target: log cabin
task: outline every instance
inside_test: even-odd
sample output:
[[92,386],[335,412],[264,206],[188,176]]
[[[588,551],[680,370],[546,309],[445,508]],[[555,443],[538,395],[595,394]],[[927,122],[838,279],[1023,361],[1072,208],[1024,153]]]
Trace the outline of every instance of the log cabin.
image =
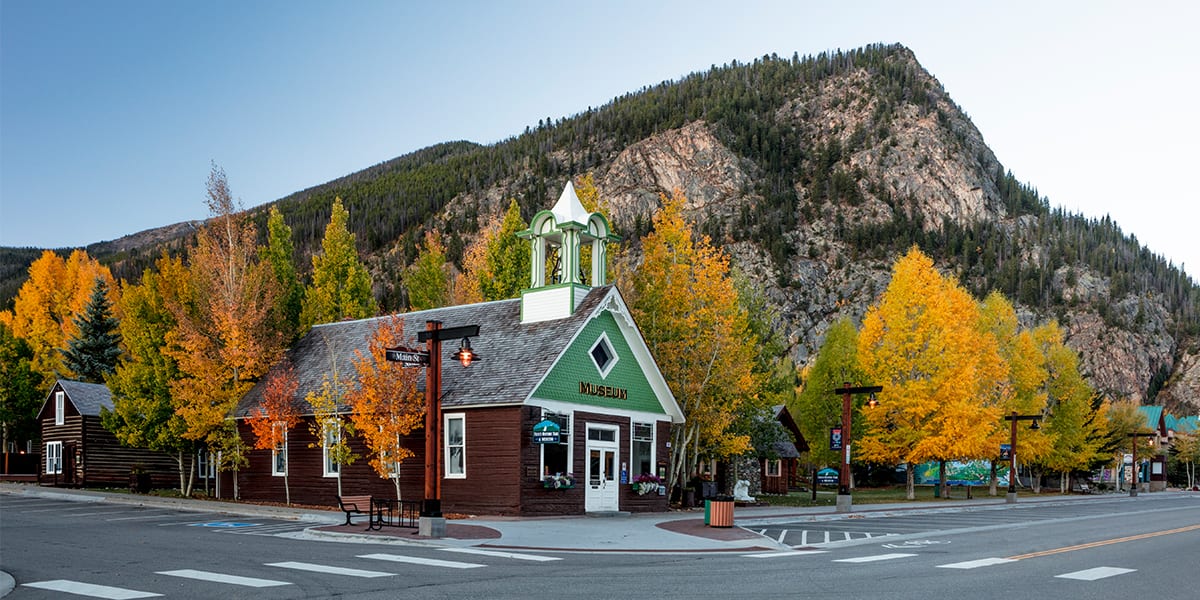
[[77,487],[114,486],[123,487],[130,484],[131,470],[136,469],[150,475],[150,485],[169,488],[178,482],[177,463],[171,456],[145,449],[122,446],[113,434],[101,425],[101,409],[113,409],[110,390],[105,385],[59,379],[52,387],[37,417],[41,426],[43,457],[39,479],[42,485]]

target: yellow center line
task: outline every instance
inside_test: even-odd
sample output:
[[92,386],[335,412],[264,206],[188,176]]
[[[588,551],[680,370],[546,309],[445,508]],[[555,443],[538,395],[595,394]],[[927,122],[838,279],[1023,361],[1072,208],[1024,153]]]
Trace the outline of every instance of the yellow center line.
[[1200,529],[1200,524],[1174,529],[1135,535],[1059,548],[1009,557],[1008,560],[1018,560],[1041,557],[1051,555],[1073,551],[1132,541],[1191,531]]

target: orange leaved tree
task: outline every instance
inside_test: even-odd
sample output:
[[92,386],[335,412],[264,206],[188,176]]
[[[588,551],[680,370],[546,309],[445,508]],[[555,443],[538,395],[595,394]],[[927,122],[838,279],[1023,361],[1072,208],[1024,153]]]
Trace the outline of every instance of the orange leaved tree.
[[293,367],[286,362],[268,375],[261,403],[247,420],[255,437],[254,448],[273,450],[273,459],[272,472],[282,472],[284,478],[286,503],[290,506],[290,496],[288,454],[288,431],[301,422],[300,412],[295,405],[295,398],[298,387],[298,381]]
[[423,396],[416,390],[420,368],[403,368],[400,364],[386,362],[385,349],[398,346],[405,342],[403,320],[395,316],[379,320],[369,339],[369,355],[356,350],[354,361],[358,386],[347,394],[351,421],[363,439],[370,453],[369,463],[381,477],[391,479],[395,487],[397,500],[401,499],[400,480],[400,466],[403,460],[415,454],[401,442],[411,431],[421,426],[424,415]]

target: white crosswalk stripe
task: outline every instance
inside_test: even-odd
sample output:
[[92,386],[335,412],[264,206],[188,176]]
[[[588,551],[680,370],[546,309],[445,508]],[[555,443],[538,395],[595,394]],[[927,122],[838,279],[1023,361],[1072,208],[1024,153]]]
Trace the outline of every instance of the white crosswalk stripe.
[[827,553],[829,551],[823,550],[799,550],[795,551],[790,551],[770,552],[746,554],[740,556],[748,558],[772,558],[796,556],[801,556],[815,554]]
[[1134,569],[1122,568],[1114,567],[1099,567],[1054,576],[1060,578],[1087,581],[1091,581],[1137,571]]
[[169,571],[159,571],[158,574],[184,578],[258,588],[291,585],[289,582],[239,576],[213,572],[188,569]]
[[909,553],[891,553],[887,554],[857,557],[845,559],[837,559],[832,562],[855,563],[862,563],[889,560],[917,556],[917,554]]
[[473,548],[441,548],[442,551],[468,554],[513,559],[540,562],[559,561],[560,557],[527,554],[523,554],[501,551],[484,550]]
[[394,576],[394,573],[355,569],[310,563],[286,561],[288,562],[270,563],[265,564],[268,566],[312,572],[333,574],[365,578],[370,578]]
[[459,562],[392,554],[376,553],[378,554],[359,555],[358,558],[368,559],[429,566],[463,569],[485,567],[485,564]]
[[67,580],[50,580],[46,581],[21,584],[23,586],[110,600],[131,600],[141,598],[159,597],[161,594]]
[[959,569],[973,569],[986,566],[1016,562],[1012,559],[998,558],[986,558],[976,560],[940,565],[936,566],[940,568]]

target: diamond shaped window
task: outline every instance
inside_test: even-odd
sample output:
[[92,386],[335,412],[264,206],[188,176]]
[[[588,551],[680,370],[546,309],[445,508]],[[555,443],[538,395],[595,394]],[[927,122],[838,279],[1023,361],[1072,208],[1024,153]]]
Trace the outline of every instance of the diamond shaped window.
[[609,340],[606,333],[602,333],[601,335],[590,349],[589,353],[601,376],[605,378],[618,361],[618,357]]

